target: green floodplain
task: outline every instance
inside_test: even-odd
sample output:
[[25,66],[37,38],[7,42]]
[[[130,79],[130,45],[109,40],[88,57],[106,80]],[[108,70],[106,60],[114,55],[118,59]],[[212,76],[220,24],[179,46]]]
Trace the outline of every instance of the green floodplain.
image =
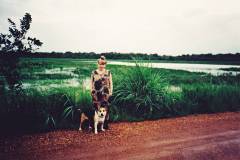
[[[148,61],[135,60],[130,62],[136,63],[136,66],[130,66],[107,64],[106,69],[111,70],[113,77],[113,95],[111,100],[110,117],[112,122],[123,121],[139,121],[149,119],[155,119],[205,113],[212,113],[230,111],[240,111],[240,74],[235,75],[231,74],[225,74],[217,76],[201,72],[192,72],[180,70],[145,67],[141,64]],[[12,94],[6,89],[2,88],[0,101],[1,107],[0,113],[1,119],[1,123],[5,128],[12,129],[8,126],[14,125],[14,129],[19,129],[23,131],[41,131],[68,128],[75,129],[78,127],[79,115],[78,109],[86,109],[91,107],[91,96],[88,88],[90,75],[91,71],[97,68],[96,60],[92,59],[46,58],[22,58],[19,63],[20,73],[23,85],[23,91],[16,96]],[[239,68],[234,68],[222,69],[228,71],[239,71]],[[233,64],[230,62],[215,62],[212,64]],[[172,63],[172,61],[149,61],[152,62],[159,62]],[[199,63],[194,61],[189,62],[176,62],[179,63]],[[211,64],[211,62],[200,62],[203,64]],[[11,120],[13,116],[17,121]],[[240,64],[233,63],[235,66]]]

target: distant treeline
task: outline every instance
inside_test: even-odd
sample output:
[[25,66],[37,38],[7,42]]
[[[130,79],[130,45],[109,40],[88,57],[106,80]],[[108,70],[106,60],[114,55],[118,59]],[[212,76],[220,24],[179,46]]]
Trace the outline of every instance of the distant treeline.
[[[162,55],[154,54],[133,53],[122,53],[112,52],[108,52],[106,53],[101,53],[101,55],[105,55],[107,59],[131,59],[132,55],[134,57],[138,57],[144,60],[149,60],[147,59],[156,60],[165,60],[176,61],[180,60],[187,61],[240,61],[240,53],[236,53],[234,54],[230,53],[222,54],[210,54],[212,53],[205,54],[185,54],[177,56]],[[99,58],[99,54],[93,52],[46,52],[37,52],[33,53],[24,53],[16,54],[21,57],[42,58],[70,58],[89,59],[94,59]],[[7,53],[0,52],[0,57],[5,56],[9,56],[10,53],[6,54]]]

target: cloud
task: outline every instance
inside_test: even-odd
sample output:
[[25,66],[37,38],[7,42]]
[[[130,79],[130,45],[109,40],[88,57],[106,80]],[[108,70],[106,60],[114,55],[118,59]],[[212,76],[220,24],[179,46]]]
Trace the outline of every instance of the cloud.
[[0,0],[1,5],[0,8],[0,30],[7,30],[8,25],[6,19],[10,17],[17,19],[21,18],[25,12],[30,12],[33,19],[30,34],[37,37],[45,43],[40,51],[81,51],[108,52],[112,51],[121,52],[137,52],[167,54],[171,54],[175,55],[180,54],[203,53],[218,53],[239,52],[240,48],[238,44],[240,40],[240,9],[239,11],[240,2],[236,0],[203,0],[199,1],[195,0],[171,0],[167,1],[159,0],[75,0],[68,1],[52,0],[41,0],[43,1],[29,0],[24,1],[14,0],[10,2],[6,0]]

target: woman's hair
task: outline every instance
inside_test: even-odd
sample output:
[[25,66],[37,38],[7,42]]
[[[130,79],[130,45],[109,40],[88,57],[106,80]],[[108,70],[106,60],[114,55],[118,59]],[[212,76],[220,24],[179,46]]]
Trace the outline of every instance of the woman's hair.
[[106,57],[102,55],[101,55],[97,62],[99,63],[97,64],[107,64]]

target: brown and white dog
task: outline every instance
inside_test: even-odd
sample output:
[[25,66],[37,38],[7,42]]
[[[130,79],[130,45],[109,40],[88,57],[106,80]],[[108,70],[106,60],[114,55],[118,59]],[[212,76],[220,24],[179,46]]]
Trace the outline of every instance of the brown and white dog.
[[80,115],[80,120],[79,131],[82,131],[82,125],[83,121],[88,120],[89,120],[90,123],[88,127],[91,128],[91,124],[93,124],[94,129],[94,133],[97,134],[98,134],[98,124],[101,124],[101,131],[105,131],[105,129],[103,127],[105,119],[107,112],[107,111],[106,107],[101,105],[101,106],[94,110],[90,110],[81,112]]

